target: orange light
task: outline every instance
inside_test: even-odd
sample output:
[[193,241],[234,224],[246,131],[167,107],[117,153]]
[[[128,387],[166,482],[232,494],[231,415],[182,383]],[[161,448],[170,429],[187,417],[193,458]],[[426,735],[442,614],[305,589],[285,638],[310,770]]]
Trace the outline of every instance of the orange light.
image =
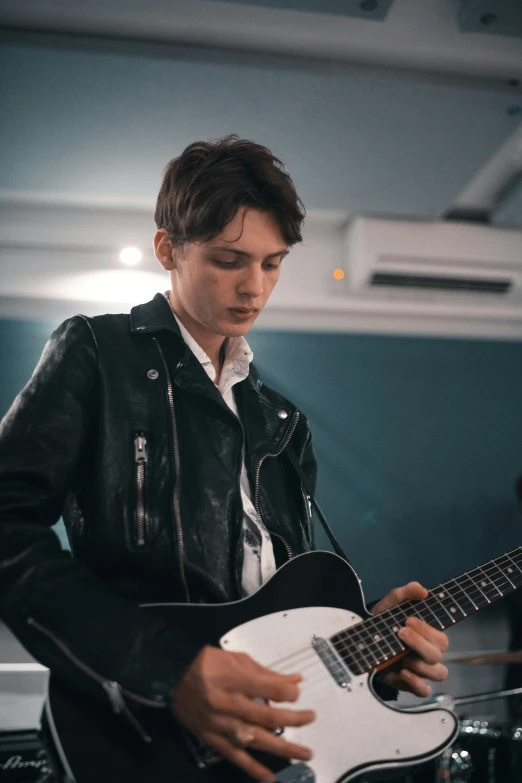
[[340,281],[340,280],[344,279],[345,275],[345,272],[341,269],[334,269],[333,276],[335,279]]

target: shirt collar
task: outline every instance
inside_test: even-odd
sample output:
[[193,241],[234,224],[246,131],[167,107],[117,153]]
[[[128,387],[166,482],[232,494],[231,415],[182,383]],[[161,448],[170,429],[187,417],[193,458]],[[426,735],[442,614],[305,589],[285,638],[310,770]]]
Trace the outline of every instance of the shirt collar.
[[[234,337],[225,339],[225,359],[223,367],[222,378],[223,379],[225,369],[229,370],[230,366],[233,365],[233,374],[247,378],[249,371],[249,366],[253,359],[253,353],[244,337]],[[201,364],[206,370],[212,380],[215,380],[216,372],[209,357],[204,350],[193,337],[180,320],[173,309],[167,291],[164,295],[169,304],[173,315],[178,325],[184,341]]]

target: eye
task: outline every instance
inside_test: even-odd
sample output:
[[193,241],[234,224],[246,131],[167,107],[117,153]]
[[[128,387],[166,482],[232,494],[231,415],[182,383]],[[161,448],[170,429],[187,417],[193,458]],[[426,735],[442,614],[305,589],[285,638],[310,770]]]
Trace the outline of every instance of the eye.
[[237,267],[238,262],[236,260],[228,261],[224,261],[220,259],[211,259],[212,263],[222,268],[233,268]]

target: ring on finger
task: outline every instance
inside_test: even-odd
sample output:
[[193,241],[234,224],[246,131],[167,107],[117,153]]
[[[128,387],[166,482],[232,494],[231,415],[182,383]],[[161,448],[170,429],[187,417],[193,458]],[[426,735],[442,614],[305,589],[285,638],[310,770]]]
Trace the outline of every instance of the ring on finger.
[[234,744],[245,747],[251,744],[255,739],[254,727],[252,725],[244,723],[240,723],[229,736],[230,739]]

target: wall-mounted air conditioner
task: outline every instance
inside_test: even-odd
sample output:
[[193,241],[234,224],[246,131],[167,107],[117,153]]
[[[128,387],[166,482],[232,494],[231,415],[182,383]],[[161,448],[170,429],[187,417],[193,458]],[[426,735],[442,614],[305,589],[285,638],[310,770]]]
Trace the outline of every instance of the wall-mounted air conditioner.
[[522,298],[522,230],[459,222],[443,222],[403,220],[356,217],[347,226],[345,238],[347,287],[352,293],[379,292],[396,298],[416,296],[474,301],[512,301]]

